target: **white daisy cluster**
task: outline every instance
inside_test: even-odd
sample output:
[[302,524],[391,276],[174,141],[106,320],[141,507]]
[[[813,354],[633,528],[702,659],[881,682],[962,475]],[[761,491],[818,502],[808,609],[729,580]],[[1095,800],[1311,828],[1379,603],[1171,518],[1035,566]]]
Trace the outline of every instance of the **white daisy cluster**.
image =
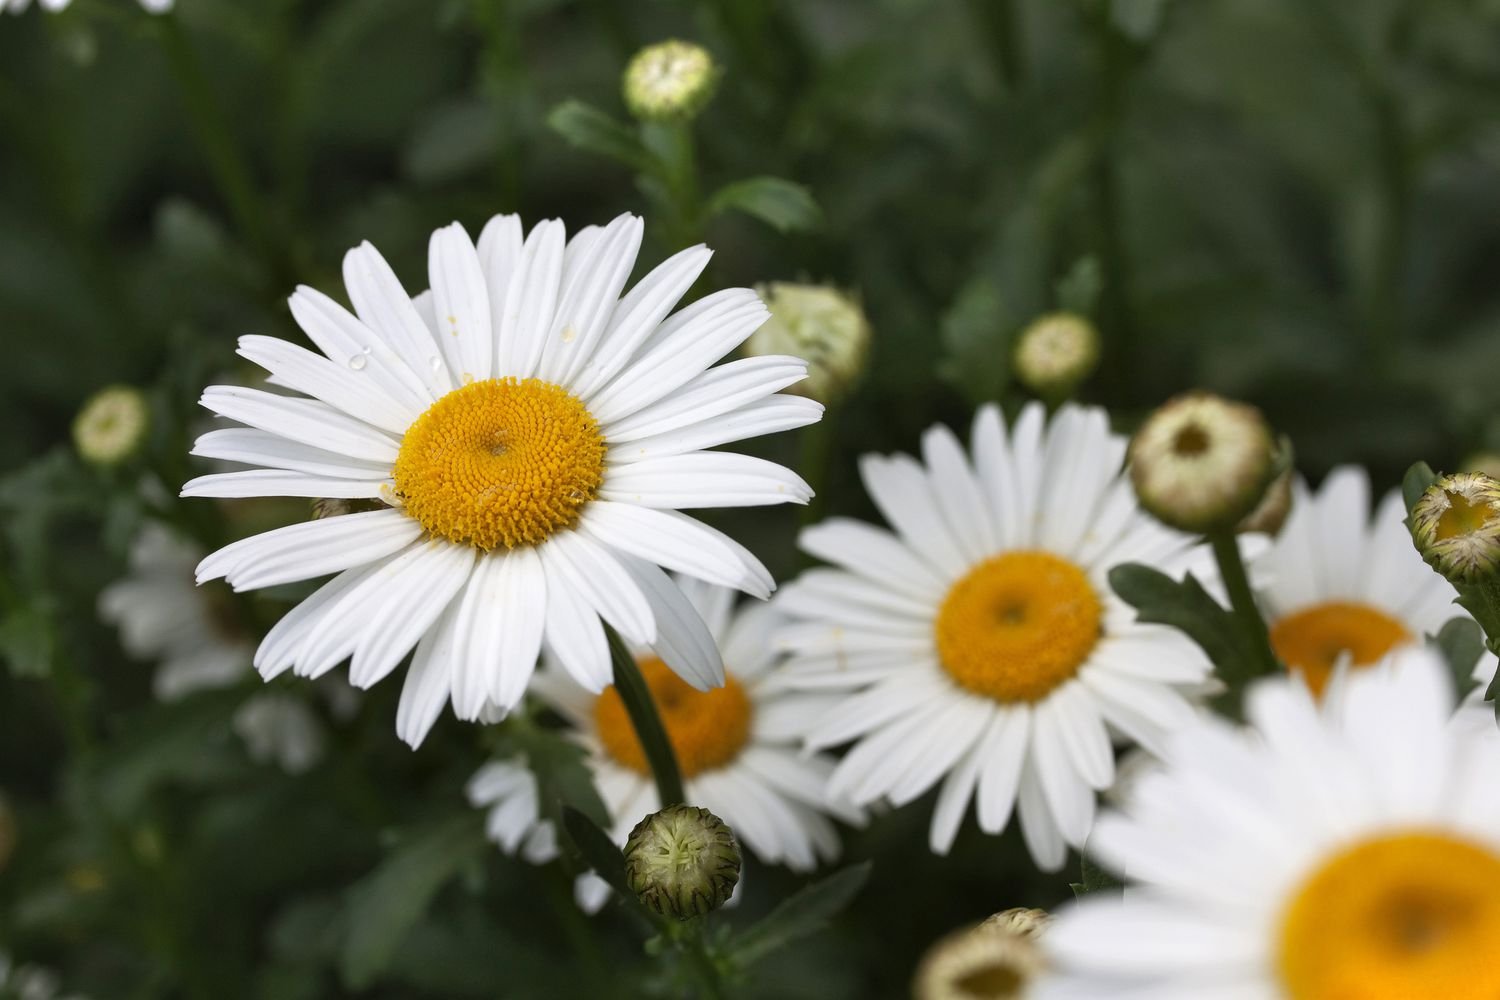
[[[157,14],[168,12],[173,8],[175,0],[137,0],[142,9]],[[0,0],[0,12],[20,13],[30,6],[32,0]],[[72,0],[37,0],[38,7],[49,12],[57,12],[71,6]]]

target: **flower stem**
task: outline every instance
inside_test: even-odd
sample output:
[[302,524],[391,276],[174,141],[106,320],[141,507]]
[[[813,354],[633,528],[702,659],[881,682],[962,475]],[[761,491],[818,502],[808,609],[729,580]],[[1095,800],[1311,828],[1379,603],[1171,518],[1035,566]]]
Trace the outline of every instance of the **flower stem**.
[[1259,676],[1264,676],[1282,673],[1282,667],[1271,646],[1265,621],[1258,610],[1238,546],[1237,537],[1231,529],[1209,534],[1209,540],[1231,603],[1232,610],[1247,642],[1253,647],[1255,660],[1260,664]]
[[620,695],[651,769],[662,807],[684,803],[685,797],[677,760],[649,689],[632,655],[614,630],[606,626],[613,667],[614,686]]

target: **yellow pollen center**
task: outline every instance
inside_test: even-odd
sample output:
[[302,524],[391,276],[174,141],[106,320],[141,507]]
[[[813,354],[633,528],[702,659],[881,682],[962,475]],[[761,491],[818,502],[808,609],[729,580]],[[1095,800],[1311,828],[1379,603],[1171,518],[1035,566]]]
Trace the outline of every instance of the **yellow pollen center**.
[[1320,696],[1341,657],[1348,655],[1352,666],[1367,666],[1378,661],[1393,648],[1411,639],[1411,635],[1400,621],[1371,606],[1355,602],[1331,601],[1307,607],[1279,619],[1270,628],[1270,641],[1278,656],[1289,669],[1302,671],[1311,691]]
[[1413,1000],[1418,997],[1448,1000],[1496,1000],[1500,993],[1500,887],[1500,855],[1486,847],[1439,833],[1412,832],[1366,840],[1335,856],[1303,883],[1282,919],[1277,965],[1289,1000]]
[[557,530],[575,523],[582,506],[594,498],[601,482],[606,448],[597,424],[582,403],[559,386],[537,379],[506,378],[472,382],[442,396],[410,426],[404,437],[393,470],[396,493],[409,513],[431,534],[486,551],[540,543]]
[[1076,674],[1096,644],[1101,632],[1102,604],[1083,571],[1070,562],[1042,551],[1015,551],[981,562],[951,588],[939,611],[934,631],[941,665],[957,684],[972,692],[1004,703],[1038,701]]
[[1494,513],[1493,509],[1486,503],[1474,503],[1459,493],[1448,491],[1449,507],[1439,515],[1434,532],[1437,540],[1447,540],[1477,532],[1487,525]]
[[[642,657],[637,663],[649,688],[684,778],[727,765],[736,759],[749,739],[753,705],[744,689],[732,676],[727,677],[725,686],[701,693],[687,684],[657,657]],[[647,776],[651,771],[619,693],[612,685],[595,700],[594,715],[598,736],[606,752],[620,764]]]

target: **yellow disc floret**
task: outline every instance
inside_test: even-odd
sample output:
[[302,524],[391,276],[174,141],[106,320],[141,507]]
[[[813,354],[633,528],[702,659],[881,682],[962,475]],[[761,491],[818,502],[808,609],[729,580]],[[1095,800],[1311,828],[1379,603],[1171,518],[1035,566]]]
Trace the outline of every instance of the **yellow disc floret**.
[[558,386],[538,379],[506,378],[472,382],[441,397],[407,429],[394,468],[395,491],[408,513],[433,535],[483,550],[539,544],[556,530],[574,524],[583,505],[593,499],[601,483],[606,446],[596,422],[580,401]]
[[1304,882],[1282,918],[1277,967],[1290,1000],[1411,1000],[1428,997],[1446,1000],[1493,1000],[1500,995],[1500,910],[1500,858],[1493,849],[1444,834],[1417,831],[1368,839],[1334,856]]
[[1273,623],[1270,629],[1271,644],[1278,656],[1289,669],[1300,671],[1314,694],[1321,694],[1341,658],[1347,656],[1352,667],[1366,666],[1377,662],[1393,648],[1411,639],[1411,635],[1401,622],[1379,609],[1357,602],[1332,601],[1316,604],[1285,616]]
[[[735,760],[749,739],[753,705],[743,687],[731,675],[724,686],[701,693],[688,685],[657,657],[642,657],[637,663],[650,690],[684,779],[728,764]],[[619,693],[612,685],[595,701],[594,716],[599,738],[609,756],[624,766],[649,776],[651,771]]]
[[1100,638],[1102,605],[1083,570],[1066,560],[1042,551],[1018,551],[1000,555],[977,565],[950,590],[939,612],[935,628],[937,649],[944,670],[963,688],[1003,703],[1038,701],[1076,674]]

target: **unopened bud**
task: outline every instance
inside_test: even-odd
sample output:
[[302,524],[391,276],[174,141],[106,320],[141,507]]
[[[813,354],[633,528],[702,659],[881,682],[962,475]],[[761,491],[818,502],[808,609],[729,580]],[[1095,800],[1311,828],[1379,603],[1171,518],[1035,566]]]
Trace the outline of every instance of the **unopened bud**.
[[1468,583],[1492,576],[1500,566],[1500,483],[1483,473],[1461,473],[1442,477],[1428,487],[1411,510],[1411,528],[1417,549],[1431,566],[1453,583]]
[[88,400],[73,422],[72,432],[75,445],[83,459],[101,466],[115,465],[134,454],[144,441],[149,425],[149,408],[145,396],[136,388],[121,385],[103,389]]
[[808,362],[808,377],[786,389],[827,404],[843,396],[863,373],[872,332],[858,298],[829,286],[777,282],[757,287],[772,316],[747,340],[744,351],[751,356],[790,355]]
[[1272,480],[1260,502],[1240,523],[1236,530],[1241,533],[1263,533],[1273,536],[1279,534],[1291,512],[1294,502],[1292,483],[1295,474],[1292,466],[1289,462],[1286,468]]
[[693,119],[710,101],[717,84],[719,72],[709,52],[699,45],[679,40],[669,40],[642,48],[632,59],[624,72],[623,92],[626,105],[632,115],[643,121],[684,121]]
[[1259,505],[1277,468],[1275,440],[1258,409],[1205,393],[1189,393],[1170,401],[1154,412],[1136,434],[1129,447],[1130,474],[1141,506],[1168,526],[1198,534],[1235,526]]
[[646,906],[662,915],[683,919],[704,915],[727,902],[740,878],[741,852],[729,826],[705,808],[676,804],[646,817],[631,831],[625,847],[626,876],[628,884]]
[[1017,908],[996,914],[977,925],[945,937],[930,948],[919,965],[913,986],[915,1000],[1018,1000],[1026,994],[1029,985],[1043,971],[1044,961],[1036,940],[1051,920],[1043,910]]
[[1065,397],[1094,372],[1099,360],[1100,345],[1098,331],[1086,317],[1074,313],[1060,312],[1041,316],[1028,325],[1018,337],[1014,354],[1013,369],[1021,382],[1038,395],[1050,398]]

